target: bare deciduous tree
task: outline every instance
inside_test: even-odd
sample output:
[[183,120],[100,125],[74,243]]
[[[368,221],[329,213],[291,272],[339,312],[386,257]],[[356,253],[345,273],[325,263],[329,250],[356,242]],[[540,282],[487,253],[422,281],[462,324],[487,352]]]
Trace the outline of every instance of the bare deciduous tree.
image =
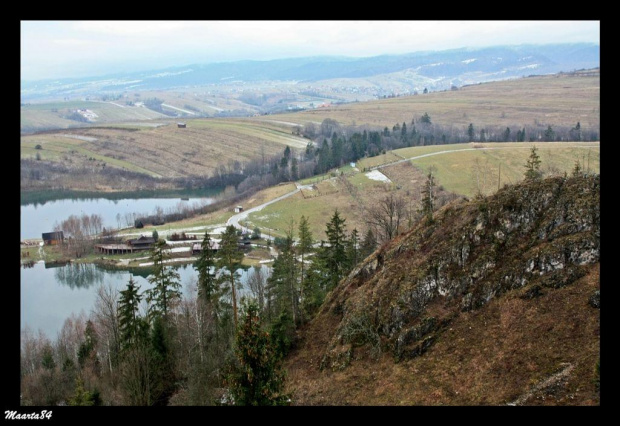
[[407,210],[407,204],[403,197],[395,196],[392,192],[374,205],[367,209],[367,213],[366,222],[369,226],[373,226],[380,231],[380,237],[382,241],[388,241],[398,235],[401,225],[405,221]]

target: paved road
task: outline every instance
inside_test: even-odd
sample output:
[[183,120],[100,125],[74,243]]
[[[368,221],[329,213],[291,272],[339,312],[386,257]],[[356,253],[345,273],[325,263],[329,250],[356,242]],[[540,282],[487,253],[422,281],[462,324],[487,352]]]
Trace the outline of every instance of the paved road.
[[[297,193],[302,189],[308,189],[312,187],[312,184],[308,185],[301,185],[296,183],[297,188],[293,191],[276,198],[260,205],[236,214],[229,218],[226,224],[228,225],[232,225],[239,229],[243,230],[247,232],[252,232],[252,230],[243,226],[239,224],[239,221],[247,219],[247,216],[251,213],[253,213],[261,210],[265,207],[269,205],[280,201],[293,195]],[[265,238],[273,240],[276,238],[272,236],[261,235]]]

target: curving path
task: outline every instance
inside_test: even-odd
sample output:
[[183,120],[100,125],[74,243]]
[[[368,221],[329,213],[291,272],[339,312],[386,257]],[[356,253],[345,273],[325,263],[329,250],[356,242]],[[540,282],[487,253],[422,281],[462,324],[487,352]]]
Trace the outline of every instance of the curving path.
[[[253,232],[248,228],[244,227],[238,223],[240,221],[246,219],[249,214],[262,210],[265,207],[269,205],[277,202],[289,197],[297,193],[302,189],[308,189],[312,187],[312,184],[308,185],[301,185],[296,183],[297,189],[260,205],[231,216],[226,223],[226,225],[231,225],[235,226],[235,228],[243,230],[247,232]],[[274,240],[275,237],[262,235],[264,236],[262,237]]]

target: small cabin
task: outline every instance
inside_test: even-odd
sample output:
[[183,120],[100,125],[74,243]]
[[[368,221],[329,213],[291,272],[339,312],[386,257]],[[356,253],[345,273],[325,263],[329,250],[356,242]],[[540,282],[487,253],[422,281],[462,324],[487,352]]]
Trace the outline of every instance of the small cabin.
[[239,205],[235,207],[234,210],[235,213],[239,213],[243,211],[243,207],[240,205]]
[[127,245],[131,247],[134,250],[150,250],[155,242],[155,238],[143,236],[138,237],[140,238],[135,239],[131,239],[127,241]]
[[186,128],[186,123],[180,122],[178,122],[177,125],[178,128]]
[[56,245],[62,243],[64,239],[64,236],[63,231],[58,231],[56,232],[42,233],[42,238],[45,245]]

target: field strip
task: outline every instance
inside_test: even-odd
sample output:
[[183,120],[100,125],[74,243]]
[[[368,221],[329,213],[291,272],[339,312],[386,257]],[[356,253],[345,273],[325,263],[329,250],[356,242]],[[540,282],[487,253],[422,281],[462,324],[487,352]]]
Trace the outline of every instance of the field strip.
[[[388,163],[368,168],[371,170],[376,170],[382,168],[387,167],[409,161],[431,156],[449,153],[468,151],[494,150],[509,149],[530,149],[533,147],[491,147],[473,148],[469,148],[450,150],[440,151],[407,158],[393,162]],[[548,146],[547,149],[554,148],[600,148],[600,144],[596,146],[588,145],[570,145],[552,146]]]
[[98,140],[98,139],[94,137],[90,137],[78,135],[68,134],[61,134],[60,136],[66,137],[68,138],[81,140],[89,142],[94,142]]
[[173,106],[168,104],[162,103],[161,105],[164,107],[170,108],[176,110],[192,115],[196,115],[196,113],[176,107]]

